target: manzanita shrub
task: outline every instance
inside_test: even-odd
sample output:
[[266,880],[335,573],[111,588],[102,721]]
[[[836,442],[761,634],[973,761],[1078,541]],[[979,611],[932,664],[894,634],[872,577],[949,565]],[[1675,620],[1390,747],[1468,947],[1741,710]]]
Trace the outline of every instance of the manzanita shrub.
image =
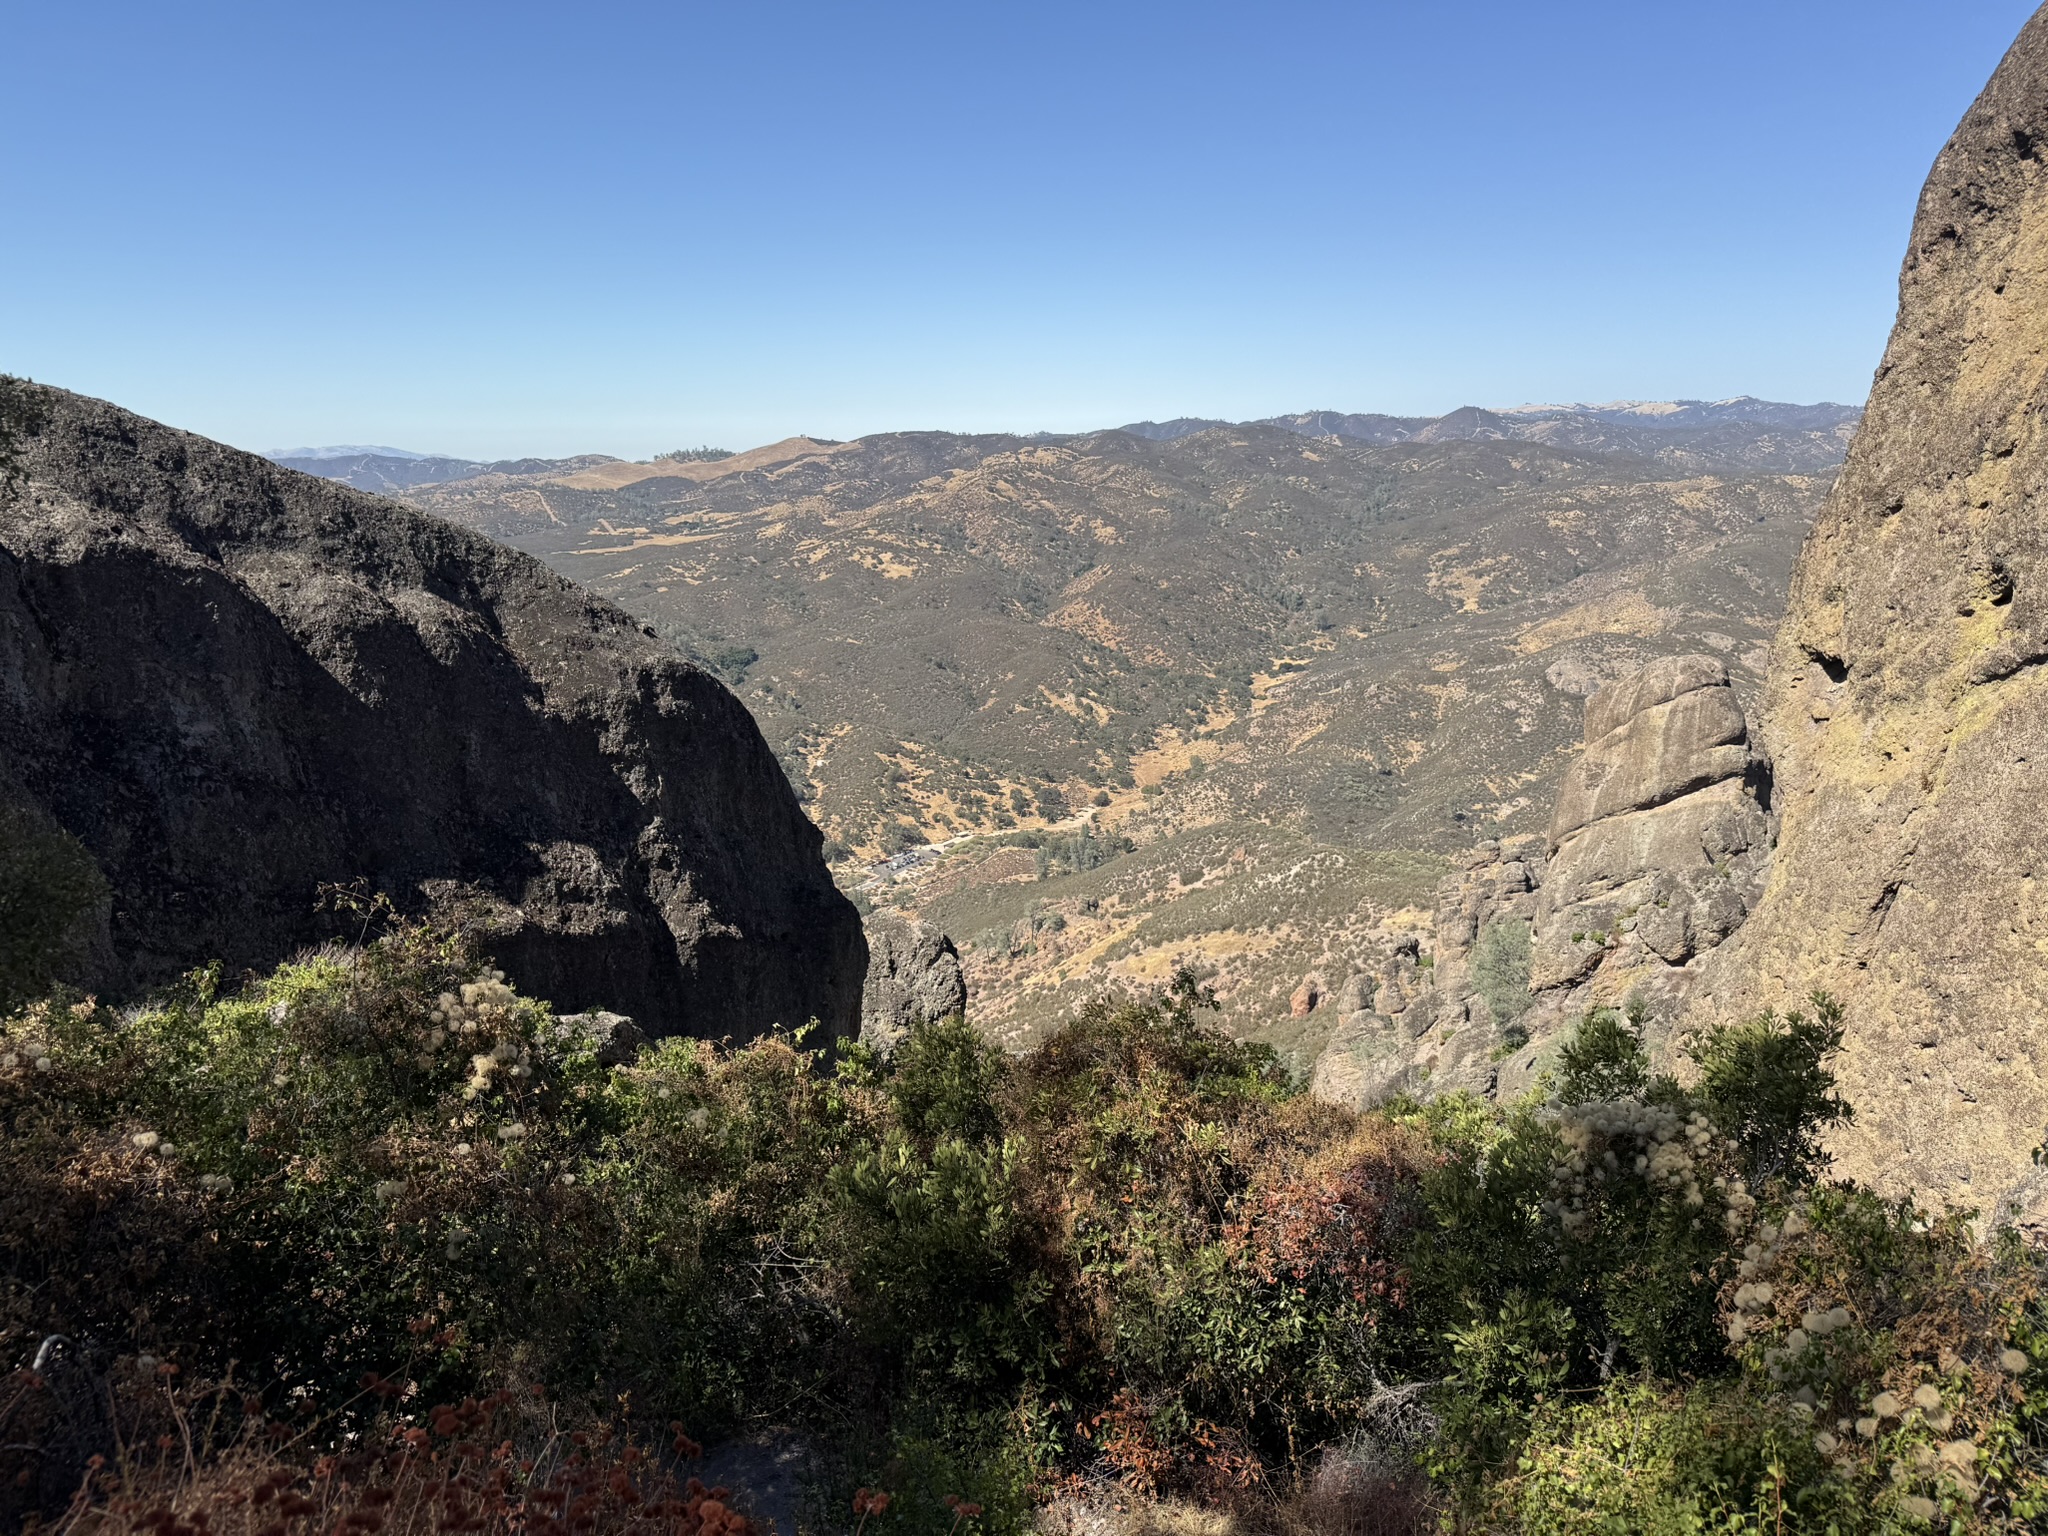
[[[535,1473],[510,1435],[488,1469],[432,1442],[432,1403],[518,1403],[533,1382],[580,1422],[615,1425],[621,1446],[784,1425],[823,1449],[817,1518],[890,1536],[1020,1532],[1045,1497],[1113,1484],[1127,1500],[1194,1501],[1261,1528],[1826,1532],[2037,1529],[2048,1506],[2036,1363],[2048,1328],[2029,1247],[1823,1180],[1820,1136],[1846,1114],[1827,1067],[1843,1026],[1834,1005],[1727,1026],[1688,1042],[1678,1076],[1653,1070],[1637,1014],[1589,1014],[1536,1094],[1512,1105],[1456,1097],[1359,1116],[1304,1096],[1269,1051],[1203,1027],[1204,990],[1185,973],[1162,995],[1096,1002],[1035,1051],[1007,1058],[959,1018],[920,1025],[889,1057],[787,1034],[732,1049],[673,1039],[634,1052],[518,992],[458,936],[401,924],[372,942],[317,952],[235,988],[202,971],[139,1009],[48,996],[0,1023],[0,1346],[25,1368],[0,1416],[0,1480],[67,1497],[120,1418],[75,1410],[78,1382],[231,1382],[234,1422],[293,1425],[291,1444],[356,1472],[347,1497],[316,1490],[310,1461],[265,1470],[322,1526],[436,1522],[457,1476],[467,1519],[526,1529],[646,1523],[651,1509],[710,1528],[730,1512],[708,1491],[595,1456]],[[133,1527],[148,1500],[72,1514]]]

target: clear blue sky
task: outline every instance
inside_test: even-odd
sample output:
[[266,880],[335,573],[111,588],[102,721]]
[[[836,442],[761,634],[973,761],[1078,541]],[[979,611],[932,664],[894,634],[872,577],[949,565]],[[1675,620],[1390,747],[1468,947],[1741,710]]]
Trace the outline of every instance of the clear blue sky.
[[9,121],[0,162],[0,368],[86,391],[250,448],[361,441],[480,456],[753,444],[799,431],[845,437],[883,428],[1072,429],[1182,413],[1242,417],[1309,408],[1437,413],[1464,403],[1738,394],[1861,401],[1887,331],[1913,198],[1933,156],[2033,6],[2016,0],[1583,0],[1227,5],[1209,3],[525,4],[0,0],[0,94]]

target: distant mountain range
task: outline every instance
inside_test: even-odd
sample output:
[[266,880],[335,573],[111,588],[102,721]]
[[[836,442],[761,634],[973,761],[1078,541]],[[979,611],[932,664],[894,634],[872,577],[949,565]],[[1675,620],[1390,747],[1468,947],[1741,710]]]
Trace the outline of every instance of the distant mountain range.
[[388,495],[418,486],[440,484],[494,474],[525,476],[554,473],[570,473],[617,460],[605,455],[583,455],[565,459],[524,459],[483,462],[380,446],[342,445],[268,451],[264,456],[280,464],[310,474],[341,481],[362,490]]
[[735,687],[834,846],[844,882],[929,918],[960,942],[982,1027],[1017,1044],[1102,986],[1161,980],[1185,959],[1210,968],[1230,1027],[1270,1040],[1306,1070],[1324,1015],[1296,1018],[1289,1001],[1307,968],[1338,977],[1365,968],[1391,912],[1428,909],[1439,874],[1477,838],[1543,831],[1591,689],[1655,656],[1705,651],[1725,658],[1741,695],[1754,689],[1799,543],[1830,486],[1855,411],[1741,401],[1460,412],[1420,420],[1307,413],[1275,422],[1046,436],[879,433],[847,443],[795,438],[713,462],[600,462],[576,473],[489,473],[400,492],[406,502],[524,549],[625,608]]
[[1172,441],[1202,432],[1246,425],[1276,426],[1297,433],[1380,446],[1466,441],[1531,441],[1557,447],[1640,458],[1673,468],[1733,467],[1784,473],[1815,471],[1839,463],[1861,414],[1860,409],[1826,402],[1810,405],[1771,402],[1745,396],[1716,401],[1613,402],[1606,404],[1531,405],[1500,409],[1467,406],[1439,417],[1400,417],[1375,413],[1306,412],[1242,424],[1198,417],[1131,423],[1120,430],[1154,441]]
[[[1305,412],[1242,423],[1190,417],[1130,423],[1116,430],[1153,442],[1173,441],[1207,431],[1259,425],[1375,446],[1463,441],[1526,441],[1596,453],[1626,455],[1678,470],[1740,469],[1780,473],[1812,472],[1838,465],[1861,413],[1858,409],[1826,402],[1808,405],[1774,402],[1745,396],[1711,402],[1694,400],[1522,406],[1494,409],[1467,406],[1438,417],[1402,417],[1376,413]],[[566,475],[622,460],[605,455],[484,462],[375,445],[338,445],[269,451],[265,456],[283,465],[383,494],[491,475],[528,476]],[[1034,434],[1033,441],[1067,442],[1092,434]]]

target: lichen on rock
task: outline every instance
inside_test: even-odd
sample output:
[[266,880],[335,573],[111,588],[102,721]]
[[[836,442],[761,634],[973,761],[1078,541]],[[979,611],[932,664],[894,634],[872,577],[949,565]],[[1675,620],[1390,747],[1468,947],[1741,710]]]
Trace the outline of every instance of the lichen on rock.
[[1837,1171],[1893,1193],[1954,1198],[1995,1217],[2007,1200],[2048,1208],[2030,1153],[2048,1123],[2048,901],[2048,668],[2048,519],[2040,489],[2048,477],[2048,163],[2048,11],[2033,16],[1936,161],[1921,196],[1900,279],[1899,313],[1847,463],[1795,567],[1787,618],[1773,646],[1762,717],[1782,814],[1774,871],[1760,907],[1714,959],[1693,1004],[1704,1018],[1796,1005],[1819,988],[1846,1004],[1848,1030],[1838,1074],[1857,1117],[1831,1136]]

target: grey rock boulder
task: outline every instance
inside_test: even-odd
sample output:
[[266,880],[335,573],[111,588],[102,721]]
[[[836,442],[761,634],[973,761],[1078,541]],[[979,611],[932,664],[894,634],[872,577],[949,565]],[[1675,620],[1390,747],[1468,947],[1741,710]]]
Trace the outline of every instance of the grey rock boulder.
[[46,420],[24,446],[25,479],[0,493],[0,779],[88,849],[112,887],[107,944],[80,984],[129,993],[211,960],[263,969],[336,932],[315,907],[323,886],[361,882],[400,909],[469,926],[522,989],[568,1012],[609,1007],[631,1015],[650,1033],[744,1037],[815,1018],[840,1035],[856,1029],[865,949],[857,914],[831,883],[812,827],[748,714],[720,684],[653,639],[626,614],[515,552],[429,516],[60,390],[35,391]]
[[566,1042],[585,1044],[593,1048],[598,1064],[609,1067],[630,1065],[649,1043],[648,1037],[631,1018],[603,1011],[593,1011],[578,1015],[555,1017],[557,1035]]
[[869,966],[862,1001],[861,1040],[885,1052],[893,1049],[919,1021],[936,1021],[964,1013],[968,998],[965,977],[955,945],[947,935],[926,923],[878,915],[868,924]]

